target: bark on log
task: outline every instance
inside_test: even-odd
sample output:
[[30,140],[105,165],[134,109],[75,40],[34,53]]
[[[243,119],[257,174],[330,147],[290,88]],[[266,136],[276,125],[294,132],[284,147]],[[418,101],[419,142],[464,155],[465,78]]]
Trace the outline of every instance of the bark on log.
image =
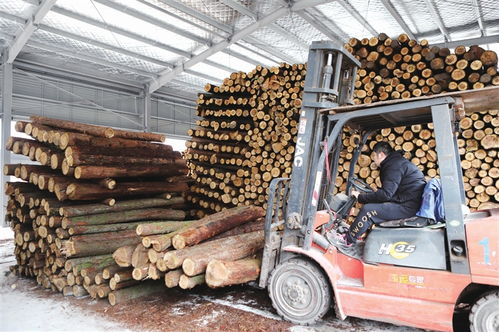
[[195,221],[163,221],[165,222],[142,223],[136,227],[136,231],[137,235],[142,236],[152,235],[157,234],[164,234],[176,231],[182,228],[188,227]]
[[181,232],[172,239],[173,246],[177,249],[181,249],[187,246],[191,246],[225,231],[250,221],[265,216],[265,211],[261,207],[251,206],[245,206],[226,210],[212,215],[206,218],[206,222]]
[[108,254],[112,253],[117,249],[124,246],[138,244],[141,240],[132,229],[131,231],[125,231],[84,235],[73,236],[70,240],[65,241],[61,250],[67,257],[80,257],[84,256]]
[[153,281],[148,282],[144,282],[134,286],[126,288],[111,292],[108,296],[109,302],[113,306],[117,304],[141,297],[146,296],[164,291],[164,287],[161,282]]
[[81,216],[86,215],[103,213],[125,211],[130,210],[157,207],[168,206],[176,204],[181,204],[185,202],[184,197],[172,197],[171,199],[155,198],[150,198],[140,199],[121,201],[111,206],[104,204],[92,204],[69,206],[64,206],[60,208],[59,212],[62,216],[67,217]]
[[205,282],[205,276],[206,275],[202,274],[197,276],[189,277],[185,275],[182,275],[179,280],[179,287],[183,289],[191,289],[198,285],[204,284]]
[[221,260],[236,260],[250,256],[259,250],[263,248],[264,242],[264,235],[262,230],[258,232],[250,233],[242,235],[234,236],[239,238],[239,244],[234,246],[222,246],[226,250],[220,250],[220,246],[209,248],[207,245],[203,254],[194,254],[183,261],[182,267],[185,274],[189,276],[193,276],[205,272],[207,266],[210,260],[216,259]]
[[111,128],[85,124],[69,121],[54,119],[38,116],[31,116],[30,118],[33,123],[52,127],[65,129],[73,131],[80,132],[84,134],[103,137],[110,138],[114,136],[114,130]]
[[91,184],[73,183],[68,186],[66,192],[70,200],[90,200],[123,197],[158,194],[166,192],[185,192],[188,190],[188,186],[185,182],[179,183],[157,182],[126,182],[122,183],[118,183],[115,189],[111,190],[106,189],[97,184]]
[[85,226],[121,223],[140,220],[151,220],[158,219],[177,220],[181,220],[185,218],[185,211],[159,208],[150,208],[148,209],[141,209],[107,213],[83,216],[71,217],[65,217],[63,220],[62,225],[65,229],[76,226]]
[[102,166],[78,166],[75,168],[74,175],[76,179],[95,179],[119,177],[154,177],[163,176],[168,177],[178,175],[186,174],[186,168],[178,167],[180,166],[173,163],[171,167],[148,165],[150,166],[136,166],[124,167]]
[[261,266],[261,259],[257,258],[249,258],[235,261],[229,261],[213,260],[209,262],[206,271],[206,283],[209,287],[214,288],[222,287],[239,284],[243,284],[252,281],[257,280],[259,277]]

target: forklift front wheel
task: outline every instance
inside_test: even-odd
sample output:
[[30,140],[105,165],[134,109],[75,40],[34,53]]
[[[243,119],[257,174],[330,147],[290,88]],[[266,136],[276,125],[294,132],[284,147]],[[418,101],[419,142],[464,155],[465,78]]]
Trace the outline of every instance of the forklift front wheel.
[[331,304],[331,292],[329,282],[321,269],[311,262],[305,259],[297,258],[293,258],[277,266],[271,274],[268,287],[269,293],[273,306],[279,314],[286,320],[296,324],[307,325],[313,324],[322,318],[330,308]]
[[499,290],[495,290],[487,293],[478,299],[473,306],[469,317],[470,321],[470,330],[473,332],[499,331]]

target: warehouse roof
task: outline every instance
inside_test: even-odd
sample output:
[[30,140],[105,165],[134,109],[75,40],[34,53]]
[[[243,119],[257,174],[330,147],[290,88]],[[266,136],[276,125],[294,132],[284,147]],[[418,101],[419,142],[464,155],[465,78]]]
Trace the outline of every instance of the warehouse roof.
[[314,0],[284,1],[280,0],[28,0],[1,0],[0,5],[0,45],[3,49],[1,61],[51,65],[61,70],[82,72],[142,86],[150,93],[160,90],[198,92],[206,82],[218,84],[233,71],[250,71],[257,64],[271,66],[281,62],[302,63],[307,60],[308,46],[312,40],[330,39],[343,42],[350,37],[368,37],[383,32],[393,35],[404,33],[416,39],[428,39],[431,43],[444,44],[452,48],[457,44],[479,44],[497,48],[499,44],[499,7],[496,0],[338,0],[334,1]]

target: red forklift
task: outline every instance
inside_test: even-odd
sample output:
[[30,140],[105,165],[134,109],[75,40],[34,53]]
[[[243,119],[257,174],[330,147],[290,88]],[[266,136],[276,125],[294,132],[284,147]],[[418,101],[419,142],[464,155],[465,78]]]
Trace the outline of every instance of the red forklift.
[[[339,45],[323,40],[311,45],[291,178],[275,178],[270,186],[265,228],[265,242],[259,286],[267,289],[276,312],[290,322],[307,325],[316,323],[334,306],[337,317],[344,319],[349,316],[441,331],[499,331],[499,208],[464,214],[465,196],[456,137],[459,119],[464,113],[499,105],[499,87],[363,105],[353,105],[351,101],[359,62]],[[347,195],[352,187],[365,192],[372,189],[367,184],[355,177],[354,168],[363,146],[371,135],[379,129],[433,123],[446,222],[429,226],[387,222],[396,228],[374,227],[366,238],[364,246],[354,254],[340,251],[326,233],[344,224],[356,199]],[[338,163],[342,144],[342,131],[347,127],[360,135],[350,165],[346,193],[335,193],[335,179],[338,175]],[[469,317],[464,324],[455,317],[464,312]]]

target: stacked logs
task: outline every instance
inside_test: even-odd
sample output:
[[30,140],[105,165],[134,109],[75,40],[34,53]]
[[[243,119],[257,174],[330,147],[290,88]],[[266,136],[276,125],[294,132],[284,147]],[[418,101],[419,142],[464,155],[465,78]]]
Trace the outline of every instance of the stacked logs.
[[187,191],[189,180],[185,176],[187,169],[179,154],[172,151],[170,146],[157,143],[163,140],[162,135],[121,131],[108,128],[32,116],[32,122],[16,122],[16,129],[29,135],[35,140],[13,137],[8,140],[6,148],[14,153],[22,154],[43,165],[12,164],[4,166],[4,174],[16,177],[23,181],[6,183],[5,192],[8,197],[7,218],[15,232],[15,255],[18,263],[10,270],[22,276],[36,277],[37,282],[45,287],[60,291],[67,295],[81,296],[88,293],[93,297],[104,297],[111,291],[102,283],[104,268],[114,268],[115,263],[112,254],[116,249],[125,245],[137,245],[142,239],[135,234],[135,228],[142,223],[160,223],[184,220],[190,212],[182,194]]
[[[457,139],[463,173],[464,187],[468,206],[473,209],[484,209],[496,206],[499,202],[499,161],[498,157],[499,145],[499,131],[498,110],[491,110],[468,115],[460,120],[461,131]],[[414,125],[410,127],[398,127],[391,129],[382,129],[371,141],[369,146],[366,145],[355,167],[355,173],[374,188],[380,187],[379,171],[372,162],[371,153],[374,143],[382,140],[390,142],[395,149],[403,152],[406,158],[416,165],[429,178],[438,176],[438,166],[433,129],[433,123],[425,125]],[[344,191],[354,147],[354,142],[359,136],[343,133],[343,144],[345,148],[340,154],[339,176],[336,180],[336,186],[340,191]]]
[[431,47],[426,40],[416,41],[409,38],[405,33],[393,39],[382,33],[377,37],[360,39],[352,38],[344,47],[353,54],[361,63],[361,68],[358,70],[354,102],[358,104],[395,99],[404,99],[453,91],[459,91],[482,88],[489,85],[499,85],[499,76],[497,72],[498,55],[493,51],[485,50],[477,45],[469,47],[459,46],[452,52],[447,48]]
[[[115,264],[113,268],[103,272],[103,279],[109,279],[109,287],[112,291],[109,297],[110,304],[114,305],[122,301],[121,285],[127,286],[132,285],[138,290],[146,286],[139,281],[164,279],[164,283],[168,288],[179,287],[183,289],[190,289],[198,285],[207,283],[211,288],[244,283],[259,278],[260,260],[253,256],[263,248],[264,241],[263,230],[263,217],[265,213],[262,208],[253,206],[240,206],[210,215],[198,220],[190,221],[147,223],[137,226],[135,232],[141,239],[140,244],[123,246],[113,253]],[[127,294],[131,291],[126,289]]]
[[205,93],[199,95],[197,102],[197,113],[202,119],[197,121],[197,127],[188,131],[191,138],[187,143],[186,157],[192,178],[196,181],[188,200],[206,209],[218,212],[227,207],[255,205],[264,205],[267,199],[267,189],[272,179],[281,176],[286,177],[290,176],[296,137],[306,66],[301,64],[297,65],[282,64],[278,67],[266,68],[259,66],[249,73],[232,73],[221,86],[205,85]]

